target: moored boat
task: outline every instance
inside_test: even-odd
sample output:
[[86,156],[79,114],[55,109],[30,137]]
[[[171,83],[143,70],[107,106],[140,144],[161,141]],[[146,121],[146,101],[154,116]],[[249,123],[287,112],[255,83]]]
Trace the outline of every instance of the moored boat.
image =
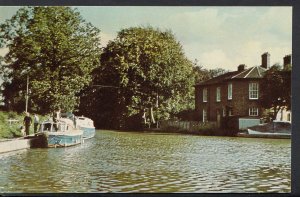
[[94,137],[95,135],[95,129],[93,120],[92,120],[89,118],[82,116],[78,117],[75,117],[76,127],[78,129],[83,130],[83,137],[84,139],[88,139]]
[[259,125],[253,126],[248,128],[248,134],[251,135],[255,135],[274,136],[291,136],[291,124],[290,122],[278,121],[273,121],[275,122]]
[[248,134],[253,135],[285,135],[289,136],[292,134],[290,133],[279,133],[265,132],[256,131],[251,129],[248,129]]
[[83,131],[79,129],[76,129],[73,123],[73,121],[67,118],[60,118],[57,123],[53,123],[55,122],[49,120],[41,123],[40,128],[40,132],[38,133],[39,139],[37,140],[44,141],[40,143],[42,144],[46,147],[64,147],[71,146],[79,144],[83,142]]

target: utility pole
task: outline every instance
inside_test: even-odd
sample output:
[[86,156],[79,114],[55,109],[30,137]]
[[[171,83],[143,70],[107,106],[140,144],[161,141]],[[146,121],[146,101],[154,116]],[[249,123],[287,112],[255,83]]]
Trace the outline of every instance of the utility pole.
[[27,74],[27,79],[26,92],[26,97],[25,95],[26,101],[26,105],[25,110],[27,113],[28,109],[28,102],[29,92],[28,94],[29,90],[29,77]]

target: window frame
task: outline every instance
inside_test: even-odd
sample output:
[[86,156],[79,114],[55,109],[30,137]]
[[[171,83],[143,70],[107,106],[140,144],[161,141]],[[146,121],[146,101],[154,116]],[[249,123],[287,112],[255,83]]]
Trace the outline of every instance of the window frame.
[[208,98],[207,100],[208,96],[208,92],[207,88],[203,88],[202,93],[202,100],[203,102],[207,102]]
[[[258,100],[259,96],[259,83],[255,82],[250,82],[249,85],[249,99],[252,100]],[[256,87],[256,88],[253,87],[257,86]]]
[[[249,116],[259,116],[259,111],[258,107],[249,107]],[[255,112],[254,110],[255,108]]]
[[233,93],[232,88],[233,90],[232,85],[232,83],[229,83],[228,86],[228,92],[227,90],[228,96],[228,100],[232,100],[232,95]]
[[228,112],[228,116],[233,116],[232,109],[229,109]]
[[221,100],[221,89],[222,88],[218,87],[216,89],[216,102],[220,102]]

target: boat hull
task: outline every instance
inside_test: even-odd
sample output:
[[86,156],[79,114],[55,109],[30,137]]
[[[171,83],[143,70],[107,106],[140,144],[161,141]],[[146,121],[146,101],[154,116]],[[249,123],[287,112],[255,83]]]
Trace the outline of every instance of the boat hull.
[[83,132],[81,131],[77,131],[79,132],[66,133],[68,132],[45,132],[41,135],[40,140],[45,142],[41,143],[45,147],[51,148],[62,147],[75,146],[73,145],[81,144],[83,141]]
[[291,134],[289,133],[278,133],[264,132],[257,131],[250,129],[248,129],[248,134],[253,135],[269,135],[274,136],[278,135],[287,136],[291,136]]
[[86,139],[93,138],[95,135],[95,128],[87,127],[82,127],[82,125],[79,129],[83,131],[83,138]]

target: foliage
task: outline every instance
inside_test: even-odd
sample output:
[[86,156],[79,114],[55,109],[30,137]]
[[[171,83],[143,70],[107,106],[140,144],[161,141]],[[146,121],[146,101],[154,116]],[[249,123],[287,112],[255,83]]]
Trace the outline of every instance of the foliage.
[[222,68],[214,68],[216,69],[211,69],[209,70],[209,74],[210,78],[213,78],[226,73],[229,72],[229,71]]
[[100,48],[99,41],[99,30],[88,23],[80,16],[79,12],[68,7],[26,7],[18,10],[15,15],[0,26],[0,47],[9,47],[9,52],[4,58],[2,69],[3,76],[5,81],[3,93],[6,105],[10,105],[11,109],[20,111],[24,108],[26,85],[26,79],[29,75],[31,95],[30,96],[32,110],[38,111],[46,113],[56,108],[60,107],[64,110],[73,110],[79,103],[78,94],[91,80],[90,73],[95,67],[99,65]]
[[[10,111],[11,112],[1,111],[0,109],[0,138],[9,138],[20,137],[22,136],[21,131],[21,127],[23,123],[23,120],[25,115],[22,113],[18,113]],[[10,125],[8,121],[8,119],[12,119],[17,120],[19,121],[15,123],[15,122]],[[43,121],[47,119],[48,117],[43,116],[39,115],[40,122],[41,121]],[[33,124],[30,128],[30,133],[31,135],[34,131],[33,130]]]
[[92,111],[94,110],[98,111],[98,116],[93,119],[97,120],[118,128],[126,127],[129,120],[132,121],[131,117],[138,117],[137,122],[143,122],[142,117],[144,110],[147,114],[152,109],[155,113],[154,118],[160,120],[167,119],[180,111],[184,109],[192,109],[194,104],[193,95],[193,91],[194,79],[192,67],[192,63],[186,58],[181,45],[175,38],[172,32],[168,31],[163,31],[149,27],[134,27],[132,28],[124,29],[119,32],[116,39],[108,43],[101,56],[101,66],[95,70],[93,83],[118,87],[119,88],[106,88],[94,87],[89,90],[84,100],[86,104],[80,108],[84,110],[90,109],[90,114],[97,114]]
[[273,113],[271,118],[274,120],[276,119],[276,116],[279,110],[285,108],[288,110],[292,109],[291,108],[291,70],[289,69],[285,69],[281,70],[281,67],[278,65],[274,65],[268,70],[267,70],[261,82],[261,84],[260,89],[261,87],[260,103],[263,108],[269,109],[273,109],[274,113]]
[[194,61],[194,65],[193,70],[195,76],[195,80],[196,84],[207,80],[218,76],[226,73],[229,72],[229,71],[222,68],[208,69],[207,69],[202,66],[198,64],[198,60],[197,59]]
[[[15,112],[10,112],[0,111],[0,138],[6,138],[21,137],[21,131],[20,127],[22,126],[22,121],[24,117],[23,114],[19,114]],[[19,120],[19,122],[15,123],[9,124],[8,119],[12,119]],[[33,130],[32,131],[33,133]]]

